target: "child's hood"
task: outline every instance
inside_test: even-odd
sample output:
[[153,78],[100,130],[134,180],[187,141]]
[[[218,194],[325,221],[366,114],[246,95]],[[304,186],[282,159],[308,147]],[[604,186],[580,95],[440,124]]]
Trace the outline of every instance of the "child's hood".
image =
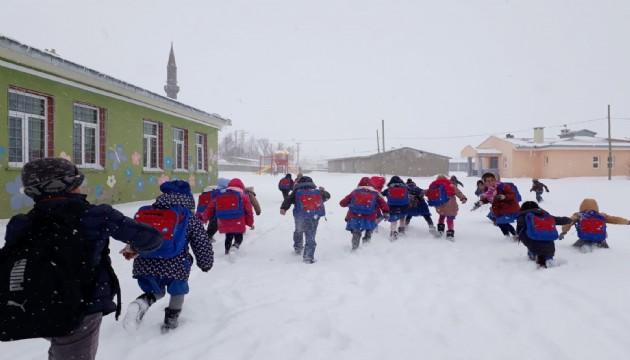
[[174,192],[164,193],[158,196],[154,202],[153,206],[157,208],[164,209],[168,208],[172,206],[183,206],[192,210],[196,209],[195,208],[195,201],[193,197],[179,193]]
[[245,189],[245,187],[242,181],[238,178],[233,178],[228,184],[227,188],[237,188],[241,190],[242,193]]
[[585,211],[589,211],[593,210],[599,212],[599,209],[598,204],[595,199],[593,199],[585,198],[580,205],[579,210],[580,212]]

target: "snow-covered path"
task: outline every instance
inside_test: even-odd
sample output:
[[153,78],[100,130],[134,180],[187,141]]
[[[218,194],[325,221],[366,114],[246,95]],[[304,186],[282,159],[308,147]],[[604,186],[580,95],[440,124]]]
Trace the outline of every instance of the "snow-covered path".
[[[556,243],[559,266],[540,271],[527,259],[525,246],[507,240],[485,217],[486,209],[471,212],[476,179],[457,174],[470,201],[460,207],[454,243],[431,236],[423,219],[414,217],[405,237],[391,244],[387,239],[388,231],[383,224],[370,245],[350,254],[350,233],[344,230],[345,209],[338,207],[338,201],[355,187],[362,174],[309,173],[317,185],[323,185],[333,195],[327,205],[327,221],[320,221],[317,238],[316,264],[307,265],[292,253],[292,215],[280,216],[279,209],[282,197],[276,186],[279,177],[253,175],[248,173],[222,173],[221,177],[240,177],[248,186],[254,186],[264,212],[255,219],[256,230],[247,233],[236,263],[232,264],[223,253],[222,235],[215,245],[215,267],[207,274],[195,268],[191,276],[191,291],[186,299],[179,329],[165,336],[160,335],[159,326],[163,319],[164,299],[152,307],[138,333],[128,335],[110,315],[103,321],[98,359],[363,359],[630,359],[630,353],[630,244],[630,227],[615,225],[608,226],[611,249],[582,254],[571,247],[575,233]],[[630,213],[625,199],[630,183],[627,179],[586,178],[580,179],[542,180],[551,190],[542,206],[553,214],[568,216],[576,211],[581,200],[586,197],[596,198],[603,212],[628,218]],[[37,339],[0,344],[2,359],[44,359],[48,343]],[[125,308],[140,292],[131,275],[131,263],[114,255],[114,266],[121,280]],[[509,179],[517,184],[525,200],[533,200],[530,179]],[[116,206],[130,216],[142,202]],[[426,187],[433,178],[414,178],[419,187]],[[123,247],[121,242],[112,241],[112,253]]]

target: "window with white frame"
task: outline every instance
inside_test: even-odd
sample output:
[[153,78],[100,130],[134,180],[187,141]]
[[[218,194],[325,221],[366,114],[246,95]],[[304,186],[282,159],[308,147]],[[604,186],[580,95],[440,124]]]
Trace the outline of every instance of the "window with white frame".
[[143,168],[146,170],[160,170],[160,143],[159,139],[160,135],[159,130],[159,124],[151,121],[144,121],[143,129]]
[[502,157],[503,167],[505,169],[507,169],[508,165],[507,159],[506,157]]
[[207,134],[197,133],[195,135],[196,159],[196,171],[207,171],[207,163],[208,163],[206,155],[207,141]]
[[8,161],[11,166],[21,166],[32,160],[46,157],[47,143],[47,119],[48,99],[47,97],[21,91],[14,89],[9,89],[8,95],[9,99],[8,143]]
[[74,104],[73,111],[74,130],[73,133],[73,157],[75,164],[81,167],[96,167],[100,166],[100,146],[99,129],[100,109],[86,105],[80,104]]
[[173,128],[173,170],[186,170],[185,165],[185,160],[186,156],[185,151],[185,130],[177,128]]
[[599,169],[600,167],[600,157],[598,156],[593,156],[592,159],[592,168],[595,169]]

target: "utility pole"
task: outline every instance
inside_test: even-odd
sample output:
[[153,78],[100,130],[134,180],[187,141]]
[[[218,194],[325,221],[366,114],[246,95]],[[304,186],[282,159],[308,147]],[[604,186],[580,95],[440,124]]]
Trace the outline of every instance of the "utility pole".
[[610,105],[608,105],[608,143],[609,149],[607,167],[608,165],[608,180],[611,180],[612,172],[612,159],[613,161],[612,154],[611,131],[611,122],[610,109]]
[[384,119],[382,119],[382,135],[381,133],[382,139],[382,148],[383,150],[381,162],[381,176],[384,176],[384,172],[383,167],[384,158],[386,150],[385,146],[384,123]]
[[300,165],[300,142],[297,142],[297,158],[296,165],[298,172],[301,172]]

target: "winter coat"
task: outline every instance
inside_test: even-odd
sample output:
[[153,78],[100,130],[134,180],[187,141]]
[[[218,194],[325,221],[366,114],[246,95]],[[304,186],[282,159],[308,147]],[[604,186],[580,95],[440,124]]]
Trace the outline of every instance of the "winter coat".
[[[459,190],[459,188],[452,184],[452,182],[444,176],[440,175],[437,179],[430,184],[429,188],[433,187],[439,184],[443,185],[444,188],[449,199],[444,205],[435,206],[435,209],[438,214],[442,216],[453,217],[457,216],[459,207],[458,208],[457,197],[464,204],[467,200],[466,196]],[[422,196],[426,196],[426,190],[423,189]]]
[[[252,227],[254,223],[252,204],[249,196],[245,192],[245,187],[241,180],[236,177],[229,182],[227,189],[240,193],[242,202],[243,213],[240,217],[231,219],[218,219],[218,229],[219,233],[246,233],[246,226]],[[217,203],[214,199],[202,215],[202,221],[213,217],[216,211]]]
[[[423,189],[419,188],[415,183],[407,183],[409,191],[410,203],[407,213],[408,216],[432,216],[428,205],[423,195]],[[413,205],[415,201],[416,206]]]
[[[64,194],[63,196],[55,197],[36,203],[34,209],[50,212],[66,212],[78,205],[84,205],[87,209],[80,219],[83,232],[91,257],[90,262],[96,269],[95,277],[97,286],[85,314],[103,313],[108,314],[116,310],[116,305],[113,301],[115,286],[110,273],[111,260],[109,256],[109,245],[110,237],[131,245],[132,249],[141,254],[156,250],[161,246],[162,238],[158,231],[148,225],[139,223],[125,216],[120,212],[107,204],[91,205],[86,199],[86,195],[78,194]],[[10,246],[16,242],[27,227],[31,226],[30,221],[26,214],[20,214],[12,217],[7,226],[5,237],[6,242],[5,246]]]
[[[581,212],[591,211],[595,211],[602,215],[605,219],[606,223],[615,224],[626,225],[630,224],[629,223],[628,219],[620,217],[608,215],[604,213],[599,212],[598,202],[594,199],[589,199],[587,198],[582,201],[579,208],[579,212],[574,213],[571,218],[571,219],[574,224],[578,220],[581,215]],[[572,224],[568,224],[562,226],[562,232],[567,233],[570,229]]]
[[375,222],[377,215],[380,211],[385,212],[389,212],[389,207],[386,201],[382,195],[376,190],[371,186],[370,180],[366,177],[361,179],[358,187],[345,197],[339,203],[341,207],[348,207],[350,204],[356,192],[362,190],[366,190],[376,194],[377,202],[373,213],[369,214],[361,214],[348,210],[346,217],[346,221],[356,218],[361,219],[365,219],[369,221]]
[[192,213],[195,206],[194,198],[190,196],[178,193],[169,192],[158,196],[152,206],[158,209],[167,209],[172,206],[184,206],[192,211],[188,218],[188,224],[186,230],[186,245],[181,253],[171,258],[150,258],[138,257],[134,259],[132,273],[134,278],[145,276],[151,276],[164,279],[174,279],[187,281],[194,261],[192,256],[189,251],[189,245],[197,261],[197,266],[204,271],[212,269],[214,257],[213,250],[211,243],[200,219]]
[[[496,195],[491,201],[488,199],[484,199],[483,194],[480,200],[484,203],[492,203],[491,211],[496,218],[503,215],[518,214],[520,211],[520,207],[518,202],[516,193],[511,186],[499,186],[503,183],[497,182],[496,185]],[[503,200],[498,199],[498,195],[505,195]]]
[[[311,177],[301,177],[299,181],[294,185],[294,189],[284,201],[281,205],[280,209],[287,211],[291,206],[291,205],[295,205],[297,191],[301,189],[317,189],[317,187],[312,181]],[[322,201],[325,202],[330,199],[331,196],[329,192],[324,189],[323,187],[319,187],[322,197]],[[293,213],[294,216],[298,214],[297,210],[294,206]]]
[[[398,187],[407,187],[407,186],[400,177],[396,176],[392,176],[390,180],[387,185],[387,189],[386,189],[381,193],[384,197],[388,197],[389,192],[391,188]],[[390,211],[389,210],[390,215],[398,215],[402,214],[406,215],[409,207],[408,205],[390,205],[388,204]]]
[[550,192],[549,191],[548,187],[544,184],[538,181],[533,181],[532,187],[530,190],[530,192],[534,191],[535,192],[543,192],[543,189],[548,192]]
[[245,191],[248,196],[249,194],[249,198],[251,202],[253,209],[256,215],[259,216],[261,213],[261,208],[259,203],[256,197],[256,195],[254,191],[254,187],[246,187]]
[[[526,224],[525,220],[526,214],[531,213],[538,216],[549,214],[541,208],[535,208],[522,211],[520,211],[516,222],[517,223],[516,230],[520,240],[528,249],[532,253],[536,255],[541,255],[551,259],[555,254],[555,248],[554,241],[546,241],[534,240],[528,237],[526,231]],[[556,225],[560,225],[571,224],[572,220],[567,217],[559,217],[553,216]]]

